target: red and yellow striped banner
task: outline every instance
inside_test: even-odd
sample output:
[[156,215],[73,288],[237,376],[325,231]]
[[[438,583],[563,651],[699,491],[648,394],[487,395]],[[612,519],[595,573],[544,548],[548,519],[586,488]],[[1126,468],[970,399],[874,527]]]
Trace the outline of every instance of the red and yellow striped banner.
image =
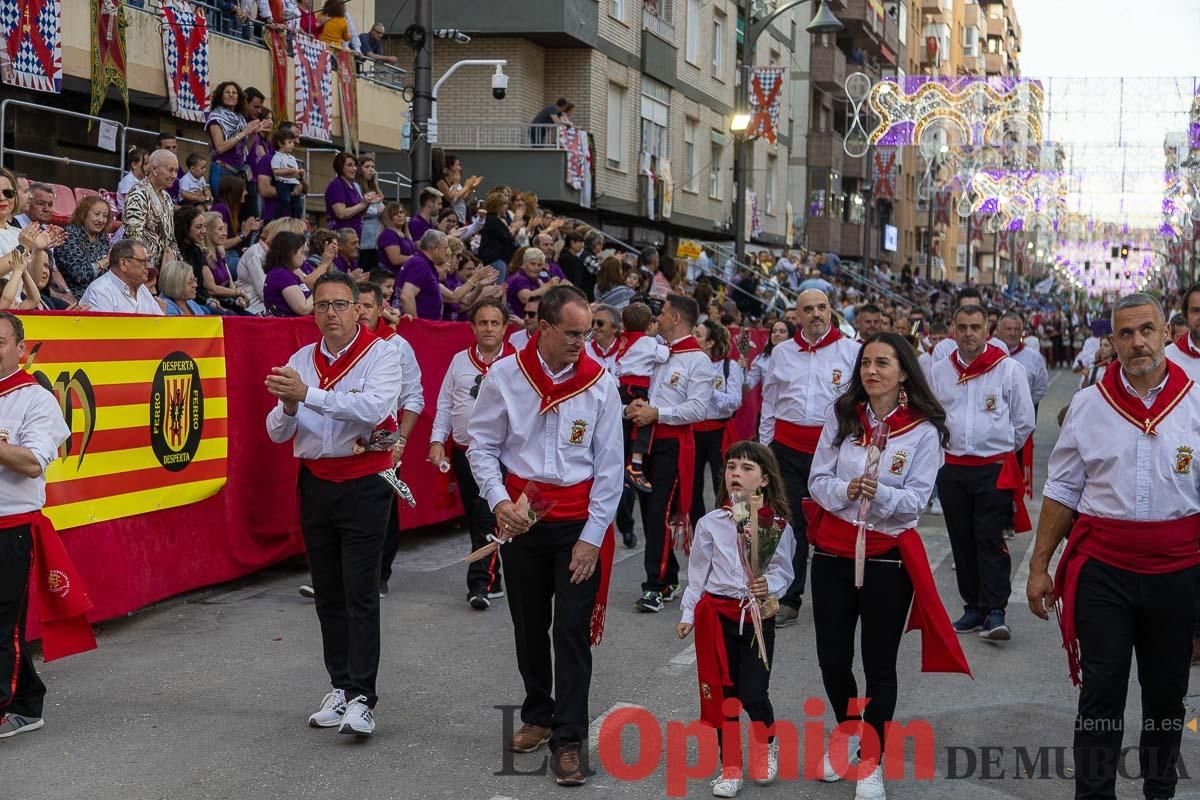
[[226,371],[222,322],[219,318],[126,317],[41,315],[24,317],[26,346],[24,367],[57,397],[73,435],[47,470],[47,514],[59,530],[193,503],[214,495],[225,483],[228,442]]

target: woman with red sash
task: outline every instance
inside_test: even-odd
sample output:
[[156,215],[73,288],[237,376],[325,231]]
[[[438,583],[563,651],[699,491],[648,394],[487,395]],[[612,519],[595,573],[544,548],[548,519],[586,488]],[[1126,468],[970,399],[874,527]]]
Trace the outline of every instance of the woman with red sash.
[[[777,462],[769,448],[755,442],[743,441],[733,444],[725,455],[723,480],[717,493],[719,507],[697,522],[688,567],[688,583],[681,602],[681,619],[676,631],[681,640],[695,629],[697,670],[702,722],[716,728],[722,751],[722,773],[713,783],[714,797],[735,797],[745,781],[739,740],[724,742],[721,731],[727,717],[722,706],[726,697],[736,698],[752,722],[769,728],[776,722],[768,691],[771,670],[774,666],[775,613],[763,610],[762,628],[766,654],[758,653],[755,632],[747,611],[747,604],[780,595],[792,582],[792,559],[795,542],[790,525],[785,523],[779,544],[762,577],[748,582],[739,551],[737,522],[731,497],[737,499],[739,514],[750,496],[761,491],[765,516],[788,519],[789,509]],[[767,742],[757,741],[750,754],[757,759],[749,775],[763,786],[774,781],[778,767],[778,744],[768,731]]]
[[[1200,569],[1200,490],[1194,457],[1200,446],[1200,393],[1181,367],[1164,357],[1166,320],[1155,298],[1134,293],[1116,301],[1111,316],[1117,358],[1098,383],[1079,392],[1072,401],[1050,460],[1027,588],[1030,609],[1043,620],[1056,609],[1072,681],[1081,687],[1074,730],[1075,797],[1113,799],[1118,768],[1126,754],[1122,749],[1131,662],[1136,654],[1143,717],[1136,749],[1145,798],[1175,797],[1192,647],[1192,630]],[[1051,557],[1070,534],[1052,581],[1049,571]]]
[[375,729],[376,681],[380,654],[379,569],[389,511],[396,498],[388,482],[377,474],[394,467],[390,450],[361,450],[377,428],[396,430],[395,412],[403,384],[403,369],[397,351],[357,321],[358,286],[345,273],[329,272],[316,279],[313,290],[314,317],[322,339],[297,351],[284,367],[274,367],[266,380],[267,391],[279,400],[265,419],[268,435],[276,443],[291,441],[294,455],[301,460],[299,482],[301,527],[312,575],[316,606],[331,689],[308,721],[312,727],[338,727],[339,733],[367,736]]
[[[896,659],[901,638],[906,628],[922,631],[922,671],[970,673],[938,594],[916,526],[929,501],[949,436],[942,407],[934,398],[917,363],[915,351],[901,335],[883,332],[869,338],[861,350],[846,392],[835,403],[832,416],[824,425],[813,461],[809,487],[813,500],[806,503],[809,538],[813,545],[811,588],[818,658],[826,691],[838,723],[862,719],[859,736],[849,736],[849,756],[853,759],[862,733],[866,733],[856,792],[856,800],[882,800],[885,796],[881,759],[898,698]],[[861,587],[856,587],[856,523],[863,499],[868,500],[866,554]],[[868,445],[881,423],[889,426],[876,480],[865,477]],[[853,673],[854,634],[860,620],[865,692],[860,692]],[[825,754],[822,780],[835,781],[842,777]],[[846,737],[835,736],[830,748],[846,746]],[[862,696],[870,699],[865,709],[851,706]]]
[[704,498],[705,471],[709,471],[714,497],[720,492],[725,448],[733,442],[730,420],[742,405],[744,374],[742,368],[730,355],[731,340],[728,330],[718,322],[707,318],[694,328],[696,341],[711,359],[713,372],[712,380],[713,390],[704,419],[693,425],[693,438],[695,445],[695,465],[690,520],[693,526],[705,515]]

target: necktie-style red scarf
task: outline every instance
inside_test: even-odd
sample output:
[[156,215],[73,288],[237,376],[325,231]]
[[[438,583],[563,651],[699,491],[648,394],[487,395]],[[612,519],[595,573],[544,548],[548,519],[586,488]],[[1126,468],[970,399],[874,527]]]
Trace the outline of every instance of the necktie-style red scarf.
[[1182,400],[1193,385],[1183,369],[1169,360],[1164,360],[1167,367],[1167,381],[1151,406],[1147,408],[1141,399],[1131,394],[1125,387],[1120,375],[1121,366],[1119,361],[1114,360],[1107,368],[1101,380],[1096,384],[1102,396],[1119,415],[1148,435],[1155,435],[1157,426]]
[[951,358],[951,362],[959,377],[957,383],[962,384],[966,382],[989,372],[999,363],[1007,357],[1004,351],[994,345],[986,344],[982,353],[968,365],[963,365],[956,350]]
[[542,367],[538,353],[538,345],[541,333],[539,332],[531,336],[528,345],[517,354],[518,366],[540,399],[539,414],[545,414],[571,398],[584,392],[597,382],[605,373],[604,369],[585,353],[581,353],[575,367],[575,371],[571,378],[556,384]]
[[798,329],[794,336],[794,340],[798,346],[801,352],[814,352],[835,342],[843,337],[841,331],[835,326],[831,325],[827,332],[815,343],[811,344],[807,341]]

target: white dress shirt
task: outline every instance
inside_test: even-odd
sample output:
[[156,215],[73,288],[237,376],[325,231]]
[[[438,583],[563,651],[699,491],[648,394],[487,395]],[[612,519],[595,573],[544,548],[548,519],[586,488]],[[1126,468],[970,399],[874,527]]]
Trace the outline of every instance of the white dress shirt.
[[617,354],[619,350],[619,338],[615,338],[607,355],[604,355],[600,350],[595,340],[589,340],[586,347],[588,355],[595,361],[601,365],[606,371],[615,376],[616,374],[616,364]]
[[758,355],[750,362],[746,371],[746,385],[748,389],[752,389],[761,384],[767,367],[770,361],[770,354],[763,352]]
[[424,409],[425,405],[420,367],[411,344],[402,335],[396,334],[384,340],[395,349],[400,360],[403,376],[403,381],[398,403],[398,408],[402,411],[409,411],[419,415]]
[[[945,460],[936,429],[929,421],[924,421],[898,435],[890,435],[880,462],[877,492],[869,507],[867,521],[872,530],[889,535],[897,535],[908,528],[915,528],[931,497],[938,472]],[[856,523],[860,501],[847,499],[847,491],[850,481],[864,474],[868,449],[860,444],[858,438],[847,436],[838,447],[833,445],[838,426],[836,418],[832,413],[824,425],[819,443],[813,457],[808,486],[812,498],[825,509],[844,521]],[[873,427],[879,423],[868,406],[868,417]]]
[[[1048,465],[1048,476],[1042,495],[1083,514],[1119,520],[1152,522],[1174,519],[1200,513],[1200,449],[1200,389],[1193,385],[1182,400],[1158,425],[1154,435],[1149,435],[1119,414],[1094,385],[1082,390],[1073,398]],[[1162,384],[1142,399],[1148,408],[1162,389]],[[1134,392],[1125,380],[1126,391]]]
[[1035,426],[1033,405],[1024,369],[1010,357],[1005,357],[989,371],[960,384],[958,374],[952,361],[959,358],[956,351],[951,357],[935,363],[931,371],[931,389],[945,410],[951,441],[948,451],[951,455],[990,457],[1012,452],[1023,445]]
[[[376,341],[362,358],[329,390],[318,389],[319,377],[313,362],[313,348],[320,346],[320,357],[334,359],[323,337],[320,342],[303,347],[290,358],[287,365],[296,371],[309,390],[294,416],[286,415],[281,401],[269,412],[266,422],[268,433],[273,442],[281,443],[292,439],[294,456],[304,459],[352,456],[355,442],[368,440],[373,430],[395,412],[403,384],[402,366],[394,348],[383,341]],[[348,345],[336,357],[346,352]]]
[[1101,342],[1100,338],[1092,335],[1085,340],[1082,347],[1073,364],[1073,368],[1082,368],[1086,371],[1090,370],[1094,363],[1095,356],[1099,350]]
[[263,269],[263,263],[268,247],[261,239],[252,246],[246,249],[240,259],[237,266],[237,278],[235,282],[235,288],[245,296],[247,301],[246,311],[256,315],[261,315],[265,314],[263,291],[265,276]]
[[691,424],[705,419],[713,389],[712,362],[708,355],[699,351],[670,354],[668,359],[656,367],[651,382],[649,394],[649,404],[658,410],[658,423],[675,426]]
[[1032,349],[1026,346],[1018,347],[1016,354],[1011,352],[1010,357],[1024,368],[1029,385],[1032,401],[1036,407],[1048,391],[1048,373],[1045,360],[1037,349]]
[[164,311],[144,284],[136,289],[136,299],[130,295],[129,287],[115,275],[113,271],[109,270],[100,275],[90,283],[80,299],[80,303],[90,306],[90,311],[110,313],[118,313],[163,316]]
[[530,337],[529,333],[524,327],[511,335],[508,341],[517,351],[522,351],[528,342]]
[[616,375],[620,377],[631,376],[651,377],[658,365],[665,363],[670,357],[669,348],[651,336],[643,336],[634,342],[616,361]]
[[[1180,349],[1176,342],[1170,342],[1165,349],[1165,354],[1168,359],[1182,368],[1191,380],[1195,381],[1200,380],[1200,355],[1195,355],[1191,352]],[[1189,342],[1193,351],[1197,350],[1195,342]]]
[[762,386],[763,401],[759,437],[762,444],[769,444],[774,438],[776,418],[798,425],[812,427],[823,425],[834,402],[849,385],[861,345],[844,337],[813,351],[802,351],[793,338],[776,345],[764,374]]
[[[612,524],[623,488],[624,460],[621,416],[622,408],[613,377],[605,373],[585,391],[540,414],[540,397],[522,372],[514,355],[497,360],[480,386],[477,401],[467,429],[468,448],[467,457],[481,493],[493,512],[500,503],[510,499],[500,467],[519,478],[561,486],[573,486],[592,479],[587,521],[579,538],[599,548],[608,527]],[[553,376],[539,355],[539,364],[556,384],[574,375],[574,364]]]
[[[739,364],[731,359],[725,359],[715,362],[711,362],[713,390],[704,420],[722,420],[733,416],[742,405],[744,373]],[[725,365],[728,365],[728,380],[725,376]]]
[[71,433],[64,420],[62,409],[54,395],[39,385],[30,385],[10,392],[0,398],[0,438],[9,444],[30,449],[44,473],[35,479],[0,465],[0,515],[13,515],[35,511],[44,507],[46,500],[46,479],[44,471],[57,456],[57,448],[70,437]]
[[[469,349],[458,352],[452,359],[445,375],[438,395],[435,418],[432,425],[430,442],[445,443],[451,438],[460,445],[469,444],[468,428],[477,398],[470,393],[477,386],[482,386],[481,371],[472,363]],[[483,361],[476,345],[472,345],[479,360]]]
[[[694,623],[694,610],[704,592],[724,597],[743,599],[748,596],[748,583],[738,550],[736,525],[727,509],[716,509],[700,519],[695,526],[691,550],[688,560],[688,580],[681,602],[681,623]],[[792,582],[794,575],[792,560],[796,545],[791,526],[786,525],[774,555],[764,574],[770,594],[781,595]]]

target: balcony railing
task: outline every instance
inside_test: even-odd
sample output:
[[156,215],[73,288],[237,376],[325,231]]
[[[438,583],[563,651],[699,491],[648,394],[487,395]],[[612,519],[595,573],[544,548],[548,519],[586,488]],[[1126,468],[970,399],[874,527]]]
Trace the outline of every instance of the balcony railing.
[[436,134],[438,146],[448,149],[471,150],[561,150],[564,146],[559,135],[559,126],[552,124],[523,124],[517,123],[497,124],[439,123]]
[[675,34],[674,26],[671,20],[653,12],[647,7],[643,7],[643,28],[648,31],[663,39],[670,44],[674,44]]

